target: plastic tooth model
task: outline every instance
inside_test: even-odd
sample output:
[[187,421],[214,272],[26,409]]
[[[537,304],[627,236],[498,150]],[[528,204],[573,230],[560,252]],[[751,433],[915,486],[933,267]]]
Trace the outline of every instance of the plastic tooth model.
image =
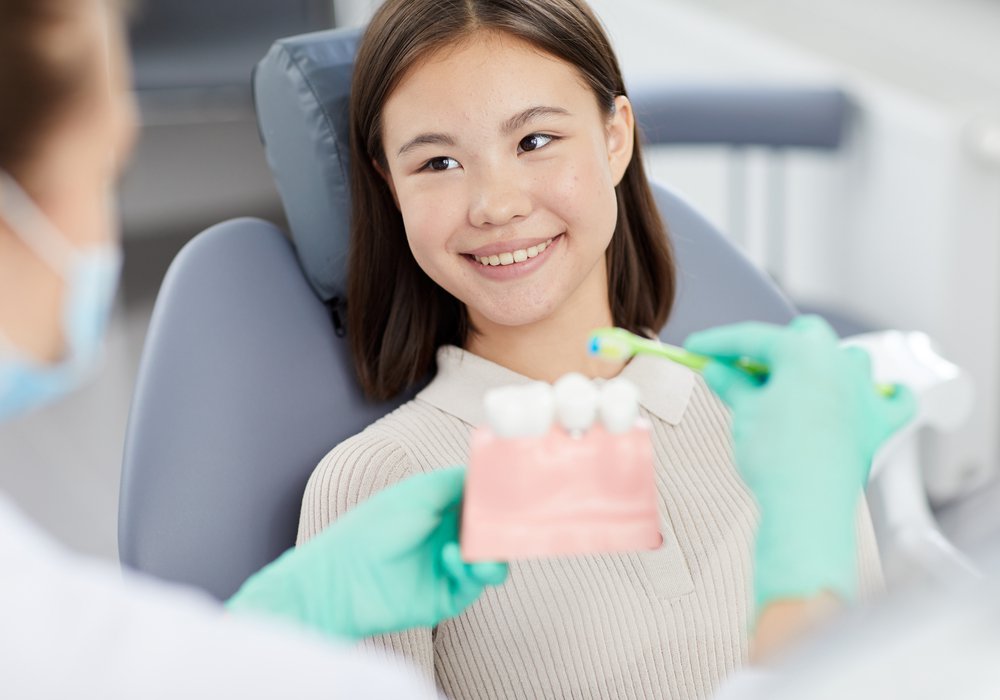
[[497,388],[486,393],[484,405],[488,421],[495,434],[503,438],[526,437],[540,437],[548,432],[553,421],[555,408],[553,391],[551,386],[542,381],[524,386],[513,386]]
[[559,379],[552,387],[555,399],[556,414],[560,423],[565,430],[573,434],[581,434],[593,425],[597,415],[600,393],[595,384],[582,375],[575,373],[570,373]]
[[605,429],[614,434],[624,433],[632,429],[639,417],[639,394],[635,385],[624,379],[612,379],[604,384],[601,390],[599,409],[600,417]]
[[649,424],[639,416],[639,392],[633,384],[621,378],[600,385],[576,373],[561,378],[554,386],[539,382],[490,390],[484,400],[487,425],[473,431],[462,518],[461,545],[465,561],[499,560],[653,549],[661,545]]

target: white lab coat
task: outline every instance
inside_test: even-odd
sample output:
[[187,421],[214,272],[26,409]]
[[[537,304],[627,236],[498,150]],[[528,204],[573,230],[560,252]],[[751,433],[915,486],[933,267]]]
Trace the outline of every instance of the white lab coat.
[[[996,578],[987,578],[977,582],[952,582],[951,588],[925,586],[899,592],[876,605],[852,610],[792,650],[771,669],[747,669],[733,676],[712,700],[843,700],[883,700],[887,698],[905,698],[909,700],[995,700],[1000,697],[1000,599]],[[992,570],[1000,570],[1000,551],[981,555],[993,563]]]
[[247,700],[285,698],[439,698],[435,691],[407,666],[293,631],[290,627],[229,616],[213,600],[192,591],[119,572],[117,568],[68,553],[28,523],[8,500],[0,493],[0,697],[18,700],[32,698],[78,698],[168,700],[203,698]]
[[764,670],[750,667],[742,670],[725,681],[716,694],[712,696],[712,700],[769,700],[770,696],[767,693],[773,679],[772,674]]

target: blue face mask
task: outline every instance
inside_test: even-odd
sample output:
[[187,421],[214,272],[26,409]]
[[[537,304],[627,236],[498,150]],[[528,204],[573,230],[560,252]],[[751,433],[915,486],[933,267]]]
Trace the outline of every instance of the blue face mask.
[[0,219],[43,261],[65,280],[61,326],[66,345],[63,359],[53,364],[44,364],[20,351],[0,329],[0,421],[59,398],[80,385],[93,372],[102,349],[105,331],[121,269],[121,252],[116,246],[109,244],[81,250],[73,246],[10,176],[0,170]]

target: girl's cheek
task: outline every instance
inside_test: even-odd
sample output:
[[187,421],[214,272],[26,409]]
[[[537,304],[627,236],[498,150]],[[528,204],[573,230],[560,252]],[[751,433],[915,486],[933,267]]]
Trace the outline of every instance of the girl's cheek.
[[411,250],[419,261],[426,260],[436,251],[444,250],[448,239],[455,227],[455,212],[444,201],[431,199],[422,200],[418,203],[412,203],[408,206],[404,204],[402,210],[404,228]]
[[434,190],[426,184],[417,182],[397,189],[398,203],[407,228],[418,225],[426,217],[430,202],[433,202],[436,197]]
[[548,177],[543,180],[543,191],[549,193],[554,203],[558,202],[573,203],[575,209],[590,209],[604,199],[610,184],[607,178],[603,178],[590,167],[573,164],[554,172]]
[[532,188],[536,193],[546,193],[557,194],[561,197],[571,196],[579,187],[579,175],[577,166],[571,161],[555,159],[531,170]]

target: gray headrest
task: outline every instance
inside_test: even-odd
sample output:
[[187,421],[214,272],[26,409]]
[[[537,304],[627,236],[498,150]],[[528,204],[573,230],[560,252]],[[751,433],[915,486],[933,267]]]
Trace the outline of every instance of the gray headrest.
[[308,280],[321,299],[327,301],[345,294],[350,222],[348,105],[354,57],[363,30],[352,28],[319,32],[287,38],[276,42],[254,71],[254,93],[258,122],[267,158],[288,218],[292,238]]

